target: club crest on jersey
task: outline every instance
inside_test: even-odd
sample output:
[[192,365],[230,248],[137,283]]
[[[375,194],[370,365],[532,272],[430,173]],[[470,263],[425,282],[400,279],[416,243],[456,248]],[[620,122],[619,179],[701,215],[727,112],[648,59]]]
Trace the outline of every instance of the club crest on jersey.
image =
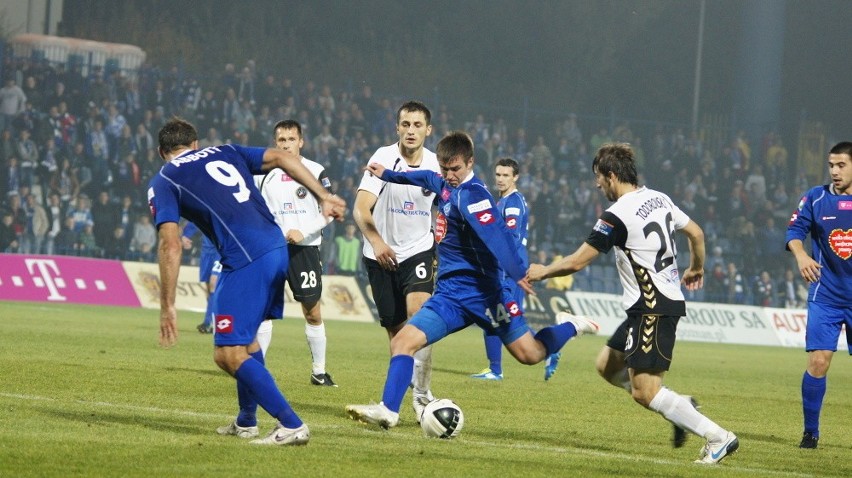
[[475,215],[480,224],[487,225],[493,223],[495,219],[493,214],[490,210],[486,210],[476,214]]
[[233,316],[229,315],[216,315],[215,320],[216,334],[224,334],[233,332]]
[[304,199],[307,195],[307,189],[301,186],[297,189],[296,194],[299,199]]
[[295,208],[294,207],[293,203],[284,203],[283,205],[283,209],[286,211],[291,211]]
[[609,236],[613,230],[613,225],[606,222],[599,218],[593,228],[593,230],[605,235]]
[[414,203],[410,201],[405,201],[403,205],[403,209],[406,211],[413,211],[415,208]]
[[449,203],[445,203],[442,208],[442,210],[443,214],[448,215],[450,211],[451,207],[451,204]]
[[828,241],[831,248],[837,256],[844,260],[848,260],[852,255],[852,229],[843,230],[841,229],[833,229],[828,237]]

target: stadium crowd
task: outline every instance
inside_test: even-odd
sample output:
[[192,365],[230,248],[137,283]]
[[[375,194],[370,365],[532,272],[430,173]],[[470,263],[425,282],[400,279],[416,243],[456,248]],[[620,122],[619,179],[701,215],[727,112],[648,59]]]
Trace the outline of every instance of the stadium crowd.
[[[255,146],[271,146],[273,125],[281,119],[294,118],[303,125],[305,143],[301,154],[325,166],[335,192],[352,205],[362,169],[378,147],[396,142],[396,109],[406,99],[374,95],[370,85],[341,90],[309,80],[297,85],[288,76],[264,71],[249,59],[241,69],[230,63],[215,77],[200,79],[174,68],[167,71],[148,66],[132,74],[95,68],[85,77],[78,68],[8,57],[2,69],[3,86],[0,90],[0,211],[0,253],[55,254],[156,262],[156,234],[146,203],[147,182],[161,168],[156,135],[163,122],[174,114],[186,118],[205,134],[201,147],[231,142]],[[627,120],[608,127],[568,112],[537,132],[498,115],[457,112],[448,104],[430,105],[434,130],[426,145],[430,150],[447,131],[464,128],[475,139],[478,176],[490,179],[497,159],[508,155],[521,163],[519,187],[530,205],[529,249],[532,262],[547,263],[578,245],[608,203],[596,190],[590,168],[593,154],[602,143],[615,140],[631,143],[637,152],[639,170],[655,172],[639,181],[669,194],[706,231],[708,248],[706,288],[687,297],[691,300],[804,308],[807,288],[795,273],[795,264],[784,250],[785,227],[799,197],[808,185],[778,134],[769,132],[755,144],[742,132],[718,148],[679,127],[659,124],[637,131]],[[615,293],[615,266],[594,266],[575,276],[573,282],[552,282],[551,287]],[[341,268],[336,250],[345,227],[330,225],[322,248],[326,272],[350,271],[352,264]],[[190,264],[197,255],[190,251],[183,260]],[[678,246],[682,254],[688,254],[685,243]]]

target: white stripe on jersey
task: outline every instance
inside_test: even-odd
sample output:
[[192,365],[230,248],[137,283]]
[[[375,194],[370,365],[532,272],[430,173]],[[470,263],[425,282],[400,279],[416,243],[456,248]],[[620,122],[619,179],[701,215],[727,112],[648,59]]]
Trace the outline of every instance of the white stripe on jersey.
[[[421,252],[431,249],[434,243],[434,237],[432,231],[432,206],[435,196],[432,192],[416,186],[387,183],[365,171],[358,189],[373,193],[378,198],[373,210],[373,218],[377,229],[382,238],[395,253],[399,263]],[[420,170],[430,170],[440,173],[436,154],[424,148],[421,164],[416,168],[408,168],[405,160],[400,157],[399,142],[378,149],[368,162],[381,164],[387,169],[395,171]],[[369,241],[364,241],[363,254],[366,258],[375,259],[375,254]]]

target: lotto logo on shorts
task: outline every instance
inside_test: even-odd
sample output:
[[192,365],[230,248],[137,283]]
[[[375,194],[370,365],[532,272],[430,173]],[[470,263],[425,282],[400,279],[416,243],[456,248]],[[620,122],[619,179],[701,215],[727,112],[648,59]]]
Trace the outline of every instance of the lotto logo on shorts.
[[216,315],[215,318],[216,329],[216,333],[225,334],[233,332],[233,317],[229,315]]
[[506,309],[510,316],[515,317],[520,315],[521,313],[520,307],[518,305],[515,301],[511,301],[506,304]]
[[494,215],[489,211],[484,211],[475,215],[477,219],[482,225],[490,224],[494,222]]

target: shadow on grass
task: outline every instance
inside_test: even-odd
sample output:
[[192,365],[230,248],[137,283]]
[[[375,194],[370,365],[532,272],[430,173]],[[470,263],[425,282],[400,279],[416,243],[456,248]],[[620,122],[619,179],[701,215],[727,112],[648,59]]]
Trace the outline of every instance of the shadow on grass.
[[144,416],[124,414],[83,411],[78,412],[67,410],[43,409],[44,413],[60,419],[85,424],[89,426],[108,425],[115,424],[133,427],[141,427],[153,430],[190,435],[209,434],[210,430],[204,427],[189,426],[182,422],[176,422],[173,418]]

